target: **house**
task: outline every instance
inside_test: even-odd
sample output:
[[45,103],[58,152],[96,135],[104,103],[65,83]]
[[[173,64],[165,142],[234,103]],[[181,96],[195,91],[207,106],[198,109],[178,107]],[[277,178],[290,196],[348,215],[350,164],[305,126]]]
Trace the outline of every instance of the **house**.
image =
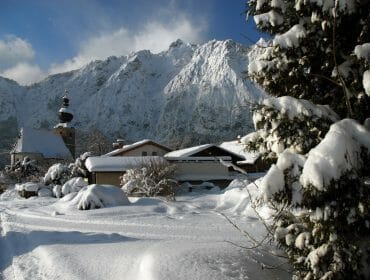
[[123,145],[123,140],[118,139],[116,143],[113,144],[114,150],[100,157],[89,157],[86,161],[86,166],[90,174],[89,181],[90,183],[109,184],[120,186],[120,181],[119,177],[123,175],[128,169],[139,168],[147,161],[153,160],[158,161],[165,161],[163,155],[171,151],[171,149],[152,140],[146,139],[127,145]]
[[105,156],[113,157],[124,156],[136,156],[134,157],[142,156],[163,156],[167,153],[171,151],[171,149],[152,140],[147,139],[131,144],[127,145],[123,145],[123,140],[117,140],[117,143],[112,144],[116,149],[104,155]]
[[120,186],[120,178],[127,170],[135,168],[139,168],[143,166],[147,161],[152,161],[161,162],[165,161],[163,157],[157,156],[138,157],[130,156],[118,156],[114,157],[102,156],[95,157],[88,157],[86,160],[85,165],[89,172],[89,184],[108,184],[113,185]]
[[201,183],[204,182],[212,182],[222,187],[227,185],[232,180],[241,174],[230,168],[228,163],[236,164],[236,162],[244,160],[241,156],[223,148],[213,144],[206,144],[174,151],[168,153],[163,157],[168,161],[176,165],[175,177],[178,181],[183,182]]
[[243,160],[241,160],[236,163],[238,167],[242,168],[244,170],[248,173],[252,173],[263,172],[269,169],[270,165],[264,161],[262,159],[261,155],[257,152],[250,152],[246,151],[244,145],[240,143],[240,140],[234,140],[236,141],[231,141],[220,143],[220,147],[230,151],[236,154],[237,154],[243,158]]
[[148,160],[163,161],[176,165],[175,179],[181,182],[190,182],[194,184],[200,184],[204,182],[211,182],[222,187],[227,185],[232,180],[241,176],[241,173],[236,171],[233,166],[250,159],[234,151],[212,144],[206,144],[188,148],[172,151],[168,148],[151,140],[144,140],[128,145],[122,145],[122,140],[115,143],[116,149],[109,153],[99,157],[89,157],[86,161],[86,166],[90,174],[89,183],[120,185],[120,178],[128,169],[139,168]]
[[26,156],[31,160],[35,160],[39,162],[54,160],[72,160],[75,156],[75,129],[69,124],[73,118],[73,114],[68,110],[69,104],[68,92],[66,91],[64,96],[62,97],[63,103],[61,108],[58,113],[59,119],[59,123],[51,130],[37,130],[32,128],[24,127],[21,129],[20,134],[13,148],[10,153],[11,159],[11,166],[14,166],[18,162],[22,162]]

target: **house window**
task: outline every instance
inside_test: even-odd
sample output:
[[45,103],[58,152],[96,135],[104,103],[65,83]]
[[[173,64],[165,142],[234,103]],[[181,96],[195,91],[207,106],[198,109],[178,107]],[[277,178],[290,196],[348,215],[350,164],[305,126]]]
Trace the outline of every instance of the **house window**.
[[142,156],[147,156],[147,152],[145,151],[143,151],[142,154]]
[[157,156],[157,152],[153,151],[152,154],[152,156]]

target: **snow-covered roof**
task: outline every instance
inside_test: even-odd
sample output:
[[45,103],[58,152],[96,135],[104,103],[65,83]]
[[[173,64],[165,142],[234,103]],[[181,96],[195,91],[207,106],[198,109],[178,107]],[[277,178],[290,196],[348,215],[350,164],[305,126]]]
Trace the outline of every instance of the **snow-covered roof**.
[[207,156],[201,157],[192,157],[188,156],[182,157],[171,157],[165,156],[166,160],[170,161],[183,162],[212,162],[217,161],[217,162],[221,159],[225,161],[230,161],[233,159],[229,156],[220,156],[214,157],[216,156],[211,156],[205,157]]
[[246,151],[244,145],[235,140],[235,141],[224,142],[220,144],[220,148],[221,147],[236,154],[237,154],[245,159],[245,160],[239,162],[241,163],[254,164],[256,160],[260,157],[260,154],[256,152],[250,152]]
[[171,149],[156,142],[152,140],[148,139],[144,139],[144,140],[139,141],[132,144],[126,145],[125,144],[122,148],[116,149],[104,155],[105,156],[114,156],[121,153],[140,147],[147,144],[151,144],[162,148],[162,149],[170,151]]
[[182,149],[174,151],[168,153],[163,157],[172,159],[175,158],[182,158],[191,157],[196,154],[210,148],[214,147],[222,150],[226,152],[226,153],[239,158],[243,158],[240,155],[224,148],[213,144],[204,144],[202,145],[196,146]]
[[61,136],[56,134],[51,131],[41,130],[37,130],[27,127],[21,128],[21,137],[17,141],[12,153],[38,153],[42,154],[44,158],[56,158],[71,159],[72,156],[69,150],[66,146]]
[[170,152],[165,155],[166,159],[168,157],[186,157],[190,156],[194,154],[210,147],[214,145],[210,144],[204,144],[202,145],[196,146],[182,149]]
[[135,157],[113,157],[100,156],[96,157],[87,157],[85,164],[89,172],[116,172],[125,171],[129,169],[139,167],[143,165],[143,163],[150,161],[156,161],[161,162],[166,161],[161,157],[157,156]]
[[219,174],[206,174],[208,173],[200,174],[194,174],[190,173],[188,174],[184,174],[176,175],[175,173],[175,179],[179,181],[202,181],[221,180],[232,180],[240,177],[240,173],[235,173],[227,175]]

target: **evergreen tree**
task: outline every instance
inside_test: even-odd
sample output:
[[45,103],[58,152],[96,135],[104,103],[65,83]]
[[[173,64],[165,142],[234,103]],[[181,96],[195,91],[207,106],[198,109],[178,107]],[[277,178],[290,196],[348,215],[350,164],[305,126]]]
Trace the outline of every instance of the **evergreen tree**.
[[272,205],[277,210],[275,220],[271,227],[278,245],[285,250],[295,270],[293,279],[370,279],[370,251],[369,241],[370,231],[370,187],[369,183],[370,171],[368,164],[370,159],[370,132],[354,120],[346,119],[330,125],[335,119],[334,114],[323,114],[324,107],[307,103],[306,99],[318,104],[328,104],[341,118],[350,117],[362,123],[370,114],[370,0],[249,0],[247,14],[253,17],[259,29],[270,34],[272,38],[268,43],[261,42],[251,51],[248,72],[250,77],[272,95],[292,97],[270,98],[254,109],[254,121],[257,132],[243,140],[247,148],[260,151],[267,158],[278,158],[260,184],[261,200]]
[[262,46],[256,59],[249,64],[249,76],[269,93],[276,96],[289,95],[298,98],[308,99],[317,104],[328,104],[342,117],[348,116],[356,119],[361,122],[370,116],[370,74],[369,70],[370,54],[370,0],[330,0],[316,1],[298,0],[294,1],[274,0],[249,0],[247,14],[253,17],[259,29],[273,36],[273,38],[266,46]]

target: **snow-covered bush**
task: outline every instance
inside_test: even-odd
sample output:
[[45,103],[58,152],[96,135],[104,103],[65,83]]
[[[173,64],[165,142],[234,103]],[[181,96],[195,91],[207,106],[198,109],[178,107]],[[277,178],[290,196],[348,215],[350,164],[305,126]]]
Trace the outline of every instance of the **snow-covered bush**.
[[88,171],[85,165],[86,159],[92,155],[92,153],[90,152],[86,152],[82,154],[77,158],[76,159],[74,163],[70,164],[69,168],[70,168],[71,177],[87,177],[87,173]]
[[[29,161],[26,156],[24,161],[12,167],[13,172],[24,172],[26,169],[30,174],[25,178],[27,182],[39,182],[47,186],[48,190],[42,191],[40,195],[44,196],[50,193],[55,197],[59,198],[71,192],[78,192],[83,187],[88,185],[82,177],[87,177],[87,170],[85,166],[85,161],[92,153],[86,152],[76,159],[74,163],[68,165],[65,163],[56,163],[48,167],[49,166],[47,162],[34,166],[34,161]],[[6,174],[12,171],[7,171]],[[43,178],[41,175],[43,171]],[[47,170],[46,172],[42,170]],[[36,190],[35,194],[37,194]]]
[[45,171],[46,168],[44,164],[38,163],[34,160],[32,160],[27,156],[20,161],[20,160],[9,166],[6,166],[4,170],[4,175],[18,182],[37,181],[38,181],[40,176],[42,176]]
[[262,181],[260,187],[263,195],[262,199],[272,204],[278,209],[273,228],[277,242],[287,253],[296,270],[295,275],[296,279],[361,279],[370,277],[370,273],[366,271],[370,263],[370,191],[369,186],[365,184],[365,179],[370,176],[370,132],[351,119],[346,119],[332,125],[323,140],[305,156],[293,153],[287,150],[281,154],[276,164],[272,166]]
[[279,155],[286,149],[296,153],[306,154],[312,147],[318,144],[328,130],[330,125],[339,118],[331,109],[326,106],[320,105],[315,105],[306,100],[285,96],[277,98],[272,97],[264,100],[254,108],[253,119],[256,132],[248,135],[241,140],[249,151],[258,151],[266,161],[266,159],[276,160]]
[[60,191],[63,196],[72,192],[77,192],[81,190],[84,187],[88,185],[84,178],[80,177],[75,177],[68,180],[68,181],[63,184]]
[[119,188],[115,186],[109,185],[100,185],[94,184],[83,187],[74,197],[70,202],[71,204],[75,206],[80,210],[85,210],[116,206],[129,205],[130,203],[127,197],[123,191]]
[[45,185],[53,184],[56,185],[56,184],[61,185],[65,183],[69,178],[70,174],[70,171],[67,165],[60,163],[56,163],[58,164],[53,164],[48,170],[45,175],[43,180]]
[[141,168],[127,170],[125,174],[121,176],[121,180],[122,190],[129,195],[145,196],[149,197],[156,196],[165,196],[173,200],[175,196],[175,189],[179,183],[173,179],[173,175],[175,171],[175,166],[168,163],[167,161],[158,159],[153,160],[149,160],[143,161]]
[[87,178],[87,170],[85,164],[86,159],[91,156],[91,152],[86,152],[81,155],[76,159],[74,163],[68,165],[60,163],[53,164],[48,170],[45,175],[43,180],[46,185],[52,185],[52,192],[55,197],[59,198],[71,192],[77,192],[83,187],[87,185],[87,184],[83,178]]

